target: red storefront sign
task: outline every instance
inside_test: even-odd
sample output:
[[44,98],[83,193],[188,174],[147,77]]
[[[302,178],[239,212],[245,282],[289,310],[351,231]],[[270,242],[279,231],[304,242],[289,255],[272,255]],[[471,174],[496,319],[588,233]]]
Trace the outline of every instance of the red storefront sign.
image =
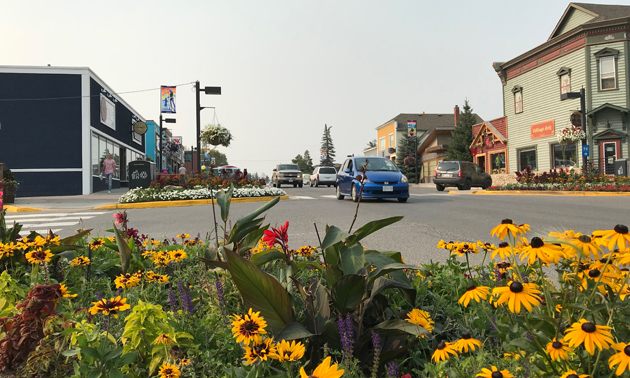
[[555,120],[550,120],[531,125],[531,139],[536,139],[555,135]]

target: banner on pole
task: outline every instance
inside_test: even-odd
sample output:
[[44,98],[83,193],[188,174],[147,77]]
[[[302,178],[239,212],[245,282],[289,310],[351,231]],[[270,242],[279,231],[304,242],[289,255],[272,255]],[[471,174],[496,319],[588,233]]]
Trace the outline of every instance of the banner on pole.
[[172,86],[161,86],[161,113],[169,113],[176,114],[176,87]]
[[173,136],[172,139],[173,143],[177,144],[182,145],[182,137],[180,136]]
[[321,151],[321,160],[323,161],[327,159],[327,155],[326,151]]
[[410,120],[406,123],[408,123],[408,137],[416,137],[416,130],[417,122],[414,120]]

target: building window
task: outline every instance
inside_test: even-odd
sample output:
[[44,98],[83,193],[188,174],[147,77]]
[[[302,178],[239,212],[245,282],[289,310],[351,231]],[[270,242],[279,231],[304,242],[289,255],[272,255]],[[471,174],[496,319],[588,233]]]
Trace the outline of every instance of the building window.
[[600,86],[601,90],[608,90],[616,88],[616,77],[615,56],[604,56],[606,57],[601,57],[599,62],[600,64]]
[[557,73],[558,76],[560,80],[560,89],[561,95],[567,93],[571,92],[571,69],[566,67],[562,67]]
[[501,152],[499,153],[491,154],[490,157],[491,173],[496,174],[501,173],[505,173],[505,152]]
[[576,162],[578,162],[577,149],[575,144],[560,145],[561,144],[553,144],[552,147],[552,159],[553,157],[552,166],[554,168],[566,168],[570,169],[576,167],[578,167]]
[[515,86],[512,90],[512,91],[514,95],[514,110],[516,114],[524,112],[523,111],[523,104],[522,91],[522,87],[518,86]]
[[523,171],[529,166],[533,170],[537,170],[537,163],[536,150],[532,148],[533,149],[526,149],[518,151],[519,165],[519,171]]
[[394,134],[392,133],[393,134],[389,134],[389,148],[393,148],[395,147],[394,144]]
[[379,151],[382,151],[386,149],[386,142],[385,137],[381,137],[379,140]]

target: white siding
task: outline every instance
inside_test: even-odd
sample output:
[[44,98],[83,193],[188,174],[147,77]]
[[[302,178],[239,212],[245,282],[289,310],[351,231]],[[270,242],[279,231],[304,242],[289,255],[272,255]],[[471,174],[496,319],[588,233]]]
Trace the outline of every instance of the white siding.
[[[590,47],[591,55],[591,77],[592,99],[591,109],[594,109],[606,103],[609,103],[626,108],[628,107],[626,103],[627,82],[626,77],[626,52],[624,42],[614,42],[616,43],[603,44]],[[616,65],[617,79],[617,89],[602,91],[599,90],[599,79],[598,60],[594,54],[605,48],[611,48],[620,51],[617,57]]]
[[[572,111],[580,108],[579,99],[560,100],[560,81],[556,73],[563,67],[571,68],[571,91],[577,91],[586,84],[585,67],[585,48],[571,53],[507,81],[503,89],[505,109],[504,110],[507,117],[509,168],[510,172],[518,171],[517,166],[518,161],[517,150],[524,147],[537,146],[537,166],[540,171],[549,170],[551,165],[551,144],[558,140],[553,136],[536,139],[531,139],[531,125],[537,123],[550,120],[555,120],[555,132],[569,125],[569,118]],[[511,90],[517,85],[522,86],[523,96],[523,112],[518,114],[514,113],[514,95]]]
[[578,9],[572,8],[567,15],[567,17],[556,33],[556,36],[562,34],[575,28],[584,23],[585,23],[594,18],[595,17]]

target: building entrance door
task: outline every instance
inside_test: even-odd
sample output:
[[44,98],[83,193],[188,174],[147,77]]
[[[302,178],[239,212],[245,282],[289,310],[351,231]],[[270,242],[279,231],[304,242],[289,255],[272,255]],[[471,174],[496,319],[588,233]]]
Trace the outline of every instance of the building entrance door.
[[603,163],[604,167],[603,172],[608,175],[614,174],[614,163],[616,159],[617,155],[617,142],[602,142],[604,152],[603,157]]
[[479,166],[484,172],[488,171],[486,169],[485,155],[483,156],[478,156],[476,157],[477,161],[476,162]]

